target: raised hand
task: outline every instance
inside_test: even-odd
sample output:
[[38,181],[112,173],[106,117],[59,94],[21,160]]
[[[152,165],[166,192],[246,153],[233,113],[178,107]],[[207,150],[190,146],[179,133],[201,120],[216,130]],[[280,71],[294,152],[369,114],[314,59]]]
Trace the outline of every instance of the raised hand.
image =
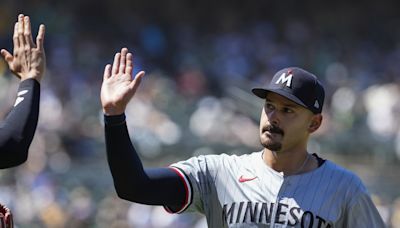
[[119,115],[125,112],[125,109],[128,103],[135,93],[137,89],[140,84],[141,80],[145,73],[144,71],[140,71],[133,79],[132,77],[133,65],[132,54],[128,52],[128,48],[122,48],[121,53],[116,53],[114,59],[113,65],[107,64],[105,67],[102,86],[101,89],[101,100],[103,111],[105,115]]
[[1,49],[1,54],[5,60],[8,64],[10,69],[15,75],[21,79],[21,81],[31,78],[35,79],[39,81],[41,80],[43,76],[45,71],[46,63],[45,53],[43,45],[45,32],[45,27],[42,23],[39,28],[38,34],[36,38],[36,43],[33,42],[30,19],[29,17],[22,14],[20,14],[16,23],[14,27],[13,42],[14,47],[13,50],[13,54],[4,49]]

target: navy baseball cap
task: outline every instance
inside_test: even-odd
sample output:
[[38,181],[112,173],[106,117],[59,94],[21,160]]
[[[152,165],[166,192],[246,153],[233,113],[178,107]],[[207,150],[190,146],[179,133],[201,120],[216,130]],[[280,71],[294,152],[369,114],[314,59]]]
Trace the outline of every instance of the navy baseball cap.
[[309,72],[297,67],[288,67],[290,68],[285,68],[277,72],[269,83],[261,88],[253,88],[252,91],[255,95],[261,98],[265,99],[268,92],[273,92],[285,97],[294,102],[308,109],[314,113],[314,114],[321,113],[324,101],[325,94],[324,89],[322,85],[316,76]]

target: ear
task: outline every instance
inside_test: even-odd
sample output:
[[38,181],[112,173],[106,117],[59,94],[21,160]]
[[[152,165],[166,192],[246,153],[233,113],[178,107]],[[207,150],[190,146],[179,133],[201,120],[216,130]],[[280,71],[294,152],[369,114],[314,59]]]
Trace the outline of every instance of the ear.
[[323,118],[321,114],[315,114],[312,118],[308,129],[309,133],[313,133],[314,132],[321,126],[322,120]]

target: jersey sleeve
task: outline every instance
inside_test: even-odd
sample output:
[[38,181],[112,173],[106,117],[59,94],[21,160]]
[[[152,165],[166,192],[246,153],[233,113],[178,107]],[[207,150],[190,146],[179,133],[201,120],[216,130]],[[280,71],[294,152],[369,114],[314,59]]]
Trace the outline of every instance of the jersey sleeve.
[[384,222],[372,200],[367,190],[364,186],[360,186],[360,188],[357,195],[355,195],[350,203],[349,208],[347,215],[347,223],[346,227],[371,227],[382,228],[386,227]]
[[215,181],[220,162],[220,155],[208,155],[206,156],[193,157],[185,161],[183,161],[173,164],[170,166],[181,178],[182,182],[185,186],[186,193],[186,197],[185,204],[181,208],[172,210],[174,209],[165,206],[164,208],[170,213],[174,213],[191,212],[196,211],[204,214],[204,206],[215,194]]
[[20,82],[16,100],[14,106],[3,121],[0,122],[0,157],[1,155],[0,166],[1,169],[7,168],[19,165],[27,160],[29,148],[34,136],[38,120],[39,111],[40,89],[40,83],[34,79],[28,79]]
[[107,160],[113,179],[116,192],[120,198],[133,202],[151,205],[168,205],[176,209],[185,203],[186,191],[181,181],[181,176],[177,175],[174,169],[166,168],[144,168],[141,160],[133,144],[130,139],[128,130],[125,119],[125,114],[113,116],[104,116],[105,126],[105,136]]

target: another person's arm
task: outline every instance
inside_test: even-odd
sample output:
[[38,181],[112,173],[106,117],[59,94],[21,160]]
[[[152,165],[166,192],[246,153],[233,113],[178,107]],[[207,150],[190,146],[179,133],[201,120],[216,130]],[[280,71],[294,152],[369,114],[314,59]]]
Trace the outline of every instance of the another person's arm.
[[144,75],[143,71],[139,72],[132,80],[132,72],[133,68],[132,55],[126,48],[122,48],[121,53],[116,53],[114,60],[113,65],[108,64],[105,68],[101,92],[101,101],[104,113],[106,146],[108,162],[113,178],[116,191],[119,197],[134,202],[152,205],[162,205],[174,209],[178,209],[184,204],[187,197],[183,177],[170,168],[165,168],[145,169],[130,139],[125,120],[125,110],[126,106],[135,93]]
[[17,97],[13,108],[3,121],[0,122],[0,168],[7,168],[16,166],[26,161],[28,154],[28,150],[33,138],[37,126],[39,110],[40,88],[40,81],[44,75],[46,63],[43,44],[45,31],[44,25],[40,25],[35,44],[32,38],[31,26],[29,17],[20,14],[14,27],[13,44],[13,54],[4,49],[1,50],[1,54],[7,63],[12,73],[21,80],[17,94]]

